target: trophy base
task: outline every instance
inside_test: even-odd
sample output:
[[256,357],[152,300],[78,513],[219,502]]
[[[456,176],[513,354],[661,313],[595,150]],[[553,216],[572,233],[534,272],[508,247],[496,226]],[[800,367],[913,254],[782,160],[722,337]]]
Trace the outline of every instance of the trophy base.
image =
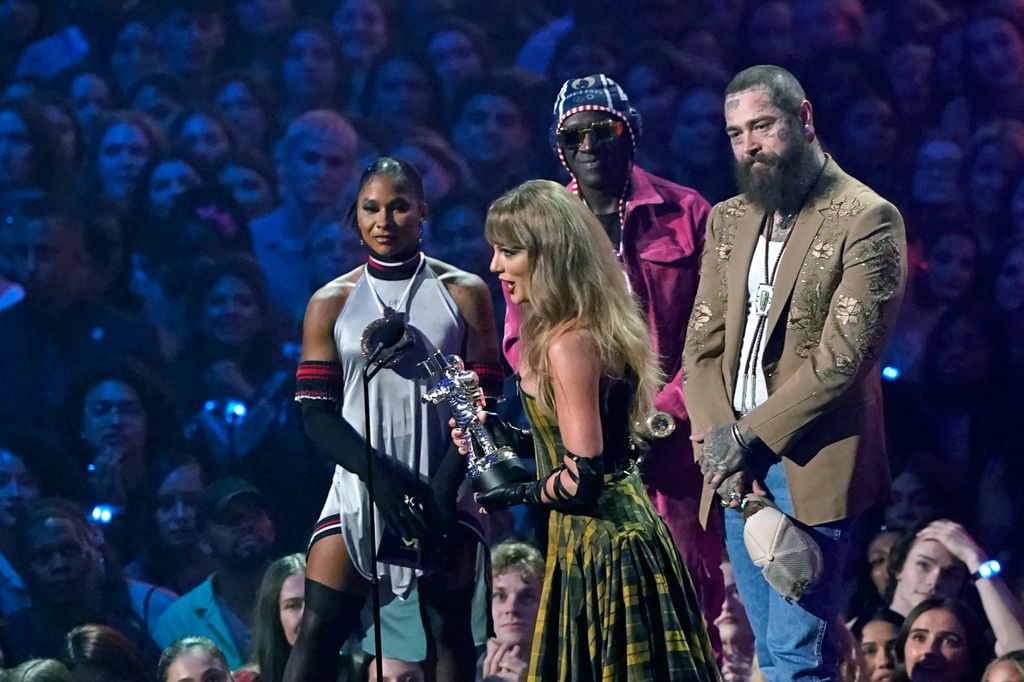
[[510,456],[510,457],[498,460],[485,469],[480,471],[479,475],[472,479],[472,486],[475,492],[484,493],[504,485],[514,483],[522,483],[531,481],[536,478],[518,457]]

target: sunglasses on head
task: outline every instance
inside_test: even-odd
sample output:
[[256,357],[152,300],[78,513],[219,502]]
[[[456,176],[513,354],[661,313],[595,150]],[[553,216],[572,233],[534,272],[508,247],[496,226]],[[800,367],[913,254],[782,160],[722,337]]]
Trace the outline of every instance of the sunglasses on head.
[[567,128],[560,126],[556,132],[556,139],[562,147],[573,149],[578,149],[585,138],[589,133],[592,146],[608,144],[622,135],[625,128],[623,122],[611,119],[598,120],[586,126]]

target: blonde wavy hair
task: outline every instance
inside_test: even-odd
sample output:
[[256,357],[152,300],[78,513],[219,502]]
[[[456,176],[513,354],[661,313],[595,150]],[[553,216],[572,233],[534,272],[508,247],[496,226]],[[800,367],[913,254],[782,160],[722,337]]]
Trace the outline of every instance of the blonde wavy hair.
[[538,378],[538,405],[542,413],[554,417],[554,397],[547,351],[554,338],[571,329],[587,329],[592,336],[603,369],[627,366],[637,375],[638,383],[630,418],[634,437],[640,438],[636,425],[642,423],[651,411],[653,396],[661,380],[651,341],[639,307],[629,290],[621,267],[614,256],[609,239],[597,219],[581,200],[561,185],[547,180],[530,180],[504,194],[491,205],[486,219],[485,236],[492,245],[528,253],[529,305],[523,306],[520,332],[521,355],[526,365]]

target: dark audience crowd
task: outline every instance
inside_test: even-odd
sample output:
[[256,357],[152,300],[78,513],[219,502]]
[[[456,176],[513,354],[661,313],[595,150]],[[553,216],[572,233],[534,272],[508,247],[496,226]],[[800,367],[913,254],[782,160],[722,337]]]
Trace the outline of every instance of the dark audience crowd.
[[[603,72],[620,82],[643,118],[637,160],[648,171],[695,189],[713,204],[737,193],[723,117],[723,90],[731,74],[755,63],[784,65],[805,84],[824,146],[845,169],[897,205],[906,220],[911,271],[905,301],[882,359],[893,499],[864,523],[847,569],[849,644],[843,675],[848,681],[906,679],[1024,681],[1024,507],[1016,502],[1024,471],[1012,416],[1024,385],[1024,0],[8,0],[0,0],[0,639],[5,680],[279,680],[302,613],[304,552],[334,470],[306,441],[293,387],[304,307],[316,288],[365,262],[366,253],[346,217],[361,169],[382,153],[406,159],[420,172],[429,209],[424,251],[483,277],[491,288],[500,328],[503,297],[488,269],[491,251],[482,234],[488,204],[527,178],[567,179],[552,148],[550,107],[562,81]],[[481,553],[475,630],[481,680],[525,680],[531,640],[520,624],[535,619],[544,563],[529,519],[503,514],[490,521],[491,562]],[[726,562],[720,666],[726,681],[758,679],[751,635]],[[346,680],[376,679],[355,638],[341,652]],[[386,659],[386,680],[424,680],[421,662]],[[981,565],[997,573],[971,582],[968,568]]]

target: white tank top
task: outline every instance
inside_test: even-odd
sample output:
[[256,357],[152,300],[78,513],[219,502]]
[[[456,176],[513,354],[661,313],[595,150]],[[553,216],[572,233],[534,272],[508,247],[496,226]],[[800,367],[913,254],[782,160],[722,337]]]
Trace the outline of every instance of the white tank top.
[[[368,324],[383,317],[377,296],[405,320],[413,342],[394,367],[382,369],[369,384],[370,410],[370,438],[374,449],[398,462],[428,482],[446,452],[449,434],[447,405],[423,404],[419,397],[432,385],[417,365],[436,348],[447,354],[464,354],[465,324],[461,314],[442,283],[426,263],[414,276],[404,305],[397,307],[410,283],[409,279],[391,281],[373,278],[372,287],[365,272],[350,294],[335,324],[334,334],[344,378],[342,416],[361,436],[366,437],[364,426],[362,371],[366,361],[360,348],[363,332]],[[369,543],[369,502],[365,486],[357,476],[338,466],[333,479],[340,499],[341,533],[357,570],[369,580],[371,574],[371,549]],[[378,576],[390,577],[393,593],[405,597],[413,585],[416,572],[411,568],[377,563]],[[376,544],[380,542],[384,521],[378,513],[376,517]]]

